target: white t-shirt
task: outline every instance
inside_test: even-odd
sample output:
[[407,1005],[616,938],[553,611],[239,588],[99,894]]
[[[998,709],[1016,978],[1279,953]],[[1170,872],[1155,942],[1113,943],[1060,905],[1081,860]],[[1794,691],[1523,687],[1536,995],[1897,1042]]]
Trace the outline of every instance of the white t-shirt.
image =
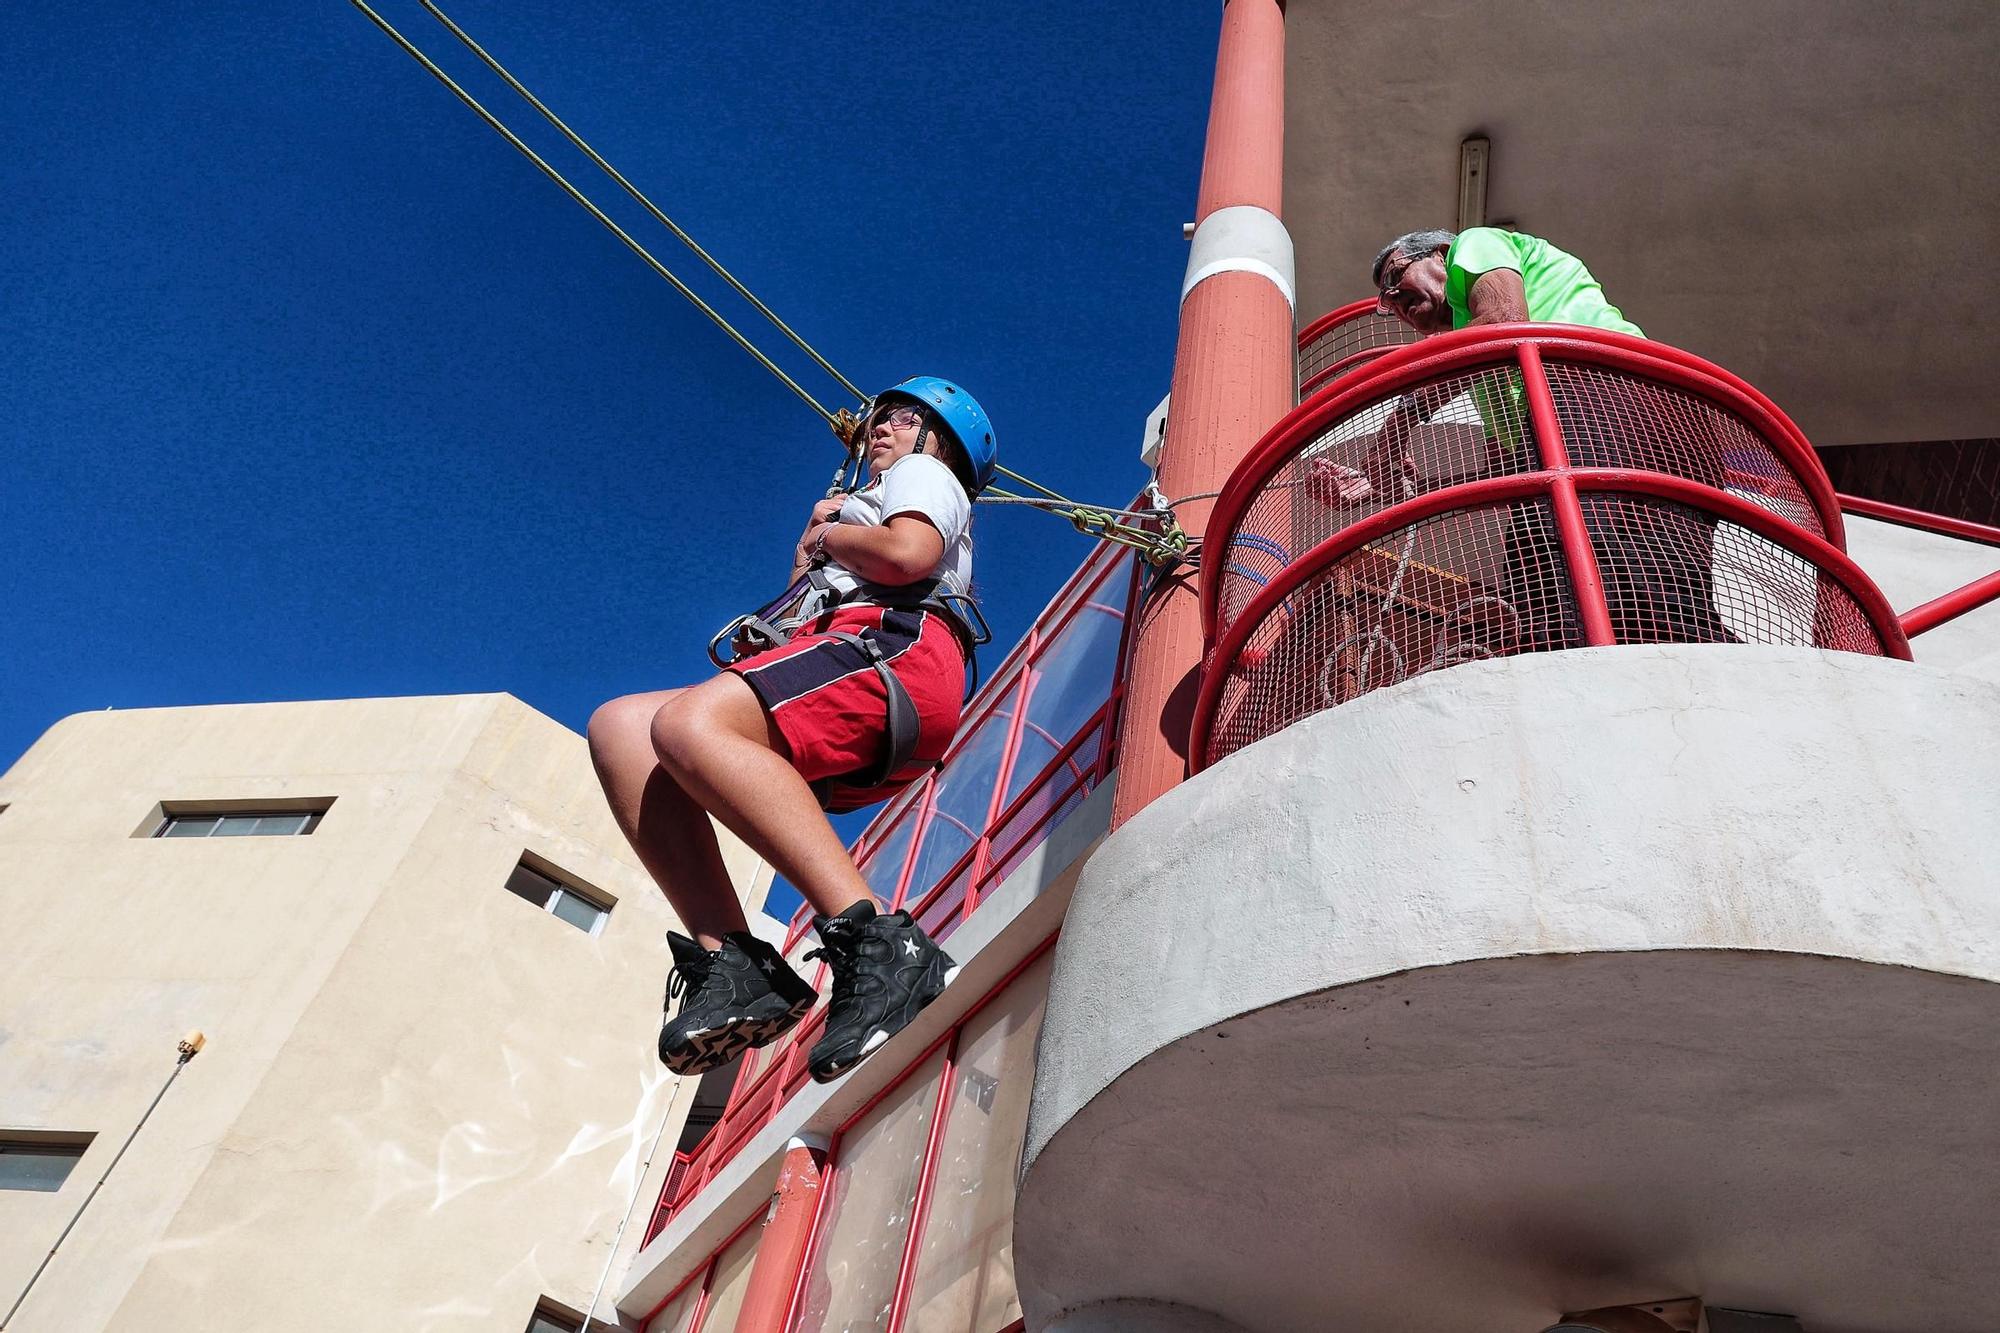
[[[927,577],[942,577],[945,589],[963,594],[971,589],[972,553],[970,533],[971,501],[949,466],[931,454],[910,454],[898,460],[875,481],[848,496],[839,514],[839,522],[877,527],[901,514],[921,514],[942,536],[945,550],[938,565]],[[823,568],[829,583],[844,594],[853,591],[867,582],[831,558]]]

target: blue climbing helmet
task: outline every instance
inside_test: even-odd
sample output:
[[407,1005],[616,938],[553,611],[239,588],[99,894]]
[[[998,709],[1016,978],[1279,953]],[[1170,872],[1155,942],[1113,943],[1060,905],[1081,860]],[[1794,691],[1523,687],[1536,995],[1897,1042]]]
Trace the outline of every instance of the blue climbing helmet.
[[975,397],[954,382],[935,376],[918,375],[909,378],[877,395],[874,402],[897,399],[913,400],[930,408],[950,431],[967,458],[973,474],[971,491],[975,496],[992,482],[997,464],[997,448],[991,419]]

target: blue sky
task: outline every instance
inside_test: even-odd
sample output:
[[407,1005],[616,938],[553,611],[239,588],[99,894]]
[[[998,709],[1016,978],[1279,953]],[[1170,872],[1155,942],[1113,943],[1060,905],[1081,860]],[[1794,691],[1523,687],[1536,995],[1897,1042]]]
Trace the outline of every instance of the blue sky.
[[[835,446],[818,421],[344,2],[151,6],[118,0],[95,6],[6,5],[0,15],[6,153],[0,155],[0,293],[9,350],[0,363],[0,423],[7,460],[0,537],[10,596],[0,639],[0,767],[71,711],[258,700],[507,691],[578,730],[601,699],[699,679],[711,629],[774,592],[804,514],[834,466]],[[1142,419],[1166,389],[1219,6],[1124,0],[960,6],[908,3],[567,4],[544,0],[460,0],[446,10],[864,388],[927,370],[963,379],[993,412],[1007,463],[1077,495],[1120,502],[1138,487]],[[979,518],[978,577],[997,634],[1010,642],[1085,551],[1085,540],[1047,516],[988,508]],[[377,6],[603,202],[617,196],[410,0]],[[696,271],[663,232],[647,232],[672,268]]]

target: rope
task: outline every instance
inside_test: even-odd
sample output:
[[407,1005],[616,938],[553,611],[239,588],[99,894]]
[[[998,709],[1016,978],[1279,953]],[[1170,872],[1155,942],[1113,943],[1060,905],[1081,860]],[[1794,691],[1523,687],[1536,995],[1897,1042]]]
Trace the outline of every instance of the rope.
[[349,1],[573,200],[610,231],[657,274],[694,305],[743,349],[830,425],[836,425],[836,415],[817,400],[646,249],[433,62],[363,0]]
[[561,119],[447,15],[431,0],[419,0],[423,7],[559,132],[733,289],[828,374],[858,400],[864,401],[869,397],[854,384],[712,256]]
[[[849,457],[828,493],[835,494],[849,468],[859,471],[859,453],[850,438],[860,423],[849,410],[829,410],[589,198],[363,0],[349,1],[473,112],[819,416],[849,445]],[[1174,519],[1172,507],[1200,497],[1188,497],[1148,511],[1082,504],[1018,472],[996,465],[1000,474],[1041,494],[1026,497],[991,488],[979,498],[982,503],[1027,505],[1066,519],[1081,533],[1135,549],[1157,567],[1193,559],[1199,549]],[[868,397],[541,101],[431,0],[418,0],[423,8],[591,161],[856,399],[866,403]]]
[[[1134,549],[1155,567],[1193,560],[1198,549],[1169,512],[1157,510],[1130,510],[1076,503],[1063,498],[1053,499],[1021,496],[990,487],[979,498],[979,504],[1020,504],[1067,519],[1080,533]],[[1161,525],[1156,529],[1136,525],[1133,520]]]

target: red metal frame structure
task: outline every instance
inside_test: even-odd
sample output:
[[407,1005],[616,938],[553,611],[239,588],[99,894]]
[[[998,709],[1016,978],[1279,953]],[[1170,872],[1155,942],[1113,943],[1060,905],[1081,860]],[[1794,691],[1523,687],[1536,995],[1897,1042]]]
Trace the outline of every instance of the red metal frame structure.
[[[650,1329],[651,1321],[696,1283],[703,1285],[700,1297],[690,1313],[687,1327],[690,1333],[703,1333],[702,1325],[708,1313],[713,1293],[711,1287],[719,1259],[748,1232],[764,1221],[764,1211],[760,1208],[735,1229],[707,1255],[700,1264],[641,1320],[642,1328]],[[730,1330],[708,1330],[707,1333],[734,1333]]]
[[[892,908],[910,910],[936,939],[947,939],[985,898],[1112,769],[1130,626],[1127,613],[1145,568],[1121,549],[1106,545],[1085,561],[971,703],[940,771],[897,796],[866,828],[853,849],[857,865]],[[692,1150],[676,1154],[644,1239],[651,1242],[675,1212],[704,1187],[810,1079],[804,1059],[825,1025],[823,1006],[780,1043],[747,1059],[721,1118]],[[1093,652],[1084,664],[1092,675],[1080,683],[1094,698],[1070,695],[1065,713],[1089,703],[1089,714],[1058,735],[1037,719],[1036,697],[1061,699],[1062,669],[1076,666],[1071,634],[1091,615],[1116,618],[1117,642],[1108,657]],[[973,820],[961,819],[942,806],[968,779],[984,785]],[[810,910],[802,908],[792,921],[784,951],[796,964],[809,928]],[[825,967],[816,964],[808,977],[823,989]],[[947,849],[946,861],[930,855],[937,846]]]
[[[1440,646],[1431,666],[1541,647],[1594,646],[1633,641],[1731,641],[1727,628],[1709,635],[1631,630],[1632,608],[1614,609],[1606,594],[1615,585],[1626,603],[1646,601],[1640,575],[1656,575],[1646,541],[1672,525],[1742,528],[1813,574],[1831,611],[1812,609],[1811,643],[1908,658],[1907,638],[1873,582],[1846,557],[1839,502],[1804,435],[1769,400],[1741,380],[1675,348],[1602,330],[1546,324],[1464,330],[1378,353],[1278,423],[1235,471],[1216,504],[1206,542],[1201,603],[1208,647],[1191,748],[1192,771],[1309,713],[1375,686],[1364,650],[1358,677],[1345,665],[1338,693],[1321,667],[1319,699],[1296,680],[1267,678],[1311,664],[1334,632],[1308,618],[1330,588],[1350,604],[1356,587],[1383,596],[1373,637],[1398,654],[1378,628],[1383,616],[1441,621],[1470,613],[1410,594],[1405,581],[1419,540],[1454,515],[1461,526],[1508,516],[1507,561],[1513,578],[1521,513],[1532,508],[1552,535],[1536,557],[1557,574],[1577,624],[1559,641],[1530,642],[1521,613],[1496,595],[1461,597],[1459,606],[1498,602],[1514,618],[1513,635],[1490,631],[1457,657]],[[1357,521],[1335,516],[1342,502],[1313,490],[1331,449],[1374,439],[1392,413],[1426,395],[1435,403],[1464,399],[1476,404],[1483,458],[1470,475],[1408,466],[1403,499]],[[1419,587],[1474,584],[1435,566],[1420,564]],[[1294,617],[1307,629],[1276,664],[1269,665]],[[1584,439],[1581,463],[1571,457],[1564,423]],[[1400,559],[1375,546],[1393,534],[1405,537]],[[1396,570],[1369,589],[1370,564]],[[1608,548],[1617,568],[1600,572],[1600,557]],[[1225,735],[1217,727],[1225,703],[1232,716]],[[1261,696],[1243,682],[1262,673]],[[1436,469],[1447,449],[1423,460]],[[1683,593],[1660,602],[1691,604]],[[1354,318],[1360,303],[1335,314]]]
[[[2000,529],[1951,517],[1841,493],[1838,498],[1844,510],[1854,514],[1991,546],[2000,546]],[[1906,636],[1913,637],[2000,599],[2000,570],[1903,613],[1899,620]]]
[[[949,1114],[949,1097],[958,1045],[964,1031],[1054,946],[1057,936],[1050,936],[1007,972],[949,1030],[921,1052],[891,1081],[845,1120],[834,1137],[827,1156],[825,1185],[821,1189],[811,1230],[812,1238],[800,1260],[783,1326],[789,1328],[799,1315],[798,1307],[805,1294],[804,1276],[811,1272],[821,1244],[830,1201],[841,1180],[843,1140],[855,1126],[897,1091],[942,1051],[946,1053],[939,1074],[939,1088],[928,1131],[909,1232],[904,1242],[888,1333],[895,1333],[903,1326],[916,1274],[916,1265],[939,1163],[939,1151]],[[699,1322],[706,1314],[715,1267],[721,1256],[764,1216],[761,1209],[716,1246],[702,1262],[648,1312],[641,1322],[650,1332],[650,1322],[696,1283],[704,1284],[703,1295],[692,1313],[691,1330],[702,1333]],[[1023,1325],[1019,1320],[990,1333],[1018,1333]]]
[[[1000,996],[1054,947],[1058,936],[1052,935],[1031,951],[997,983],[947,1032],[909,1063],[896,1078],[849,1116],[836,1134],[828,1154],[828,1177],[821,1191],[813,1235],[800,1264],[784,1326],[788,1329],[797,1321],[807,1288],[806,1281],[818,1257],[833,1200],[845,1182],[841,1153],[845,1135],[943,1051],[943,1060],[907,1235],[905,1239],[894,1296],[885,1333],[900,1333],[904,1326],[939,1163],[939,1152],[947,1125],[959,1042],[965,1030]],[[1022,1326],[1020,1321],[991,1333],[1011,1333]]]

